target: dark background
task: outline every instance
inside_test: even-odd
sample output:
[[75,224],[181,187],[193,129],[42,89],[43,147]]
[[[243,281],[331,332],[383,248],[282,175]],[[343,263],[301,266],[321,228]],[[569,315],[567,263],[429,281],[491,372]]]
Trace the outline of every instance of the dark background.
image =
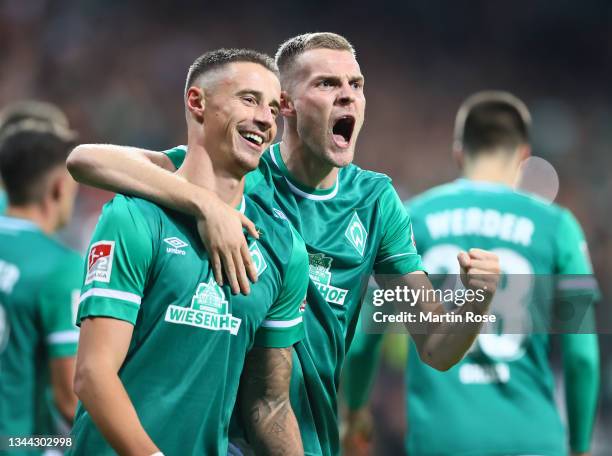
[[[21,98],[38,98],[54,102],[65,110],[84,142],[107,142],[162,149],[185,142],[182,92],[187,66],[201,53],[219,47],[253,47],[273,54],[280,42],[296,34],[314,31],[332,31],[345,35],[355,46],[366,81],[367,117],[357,150],[356,164],[391,175],[400,194],[406,197],[458,176],[450,155],[454,115],[461,101],[472,92],[484,89],[507,89],[526,101],[534,117],[533,152],[551,162],[557,170],[561,185],[557,201],[573,210],[583,226],[589,242],[593,263],[604,297],[599,306],[599,318],[610,322],[609,299],[612,295],[612,203],[612,1],[598,0],[584,2],[535,0],[506,2],[492,1],[370,1],[332,2],[319,0],[253,2],[74,0],[5,0],[0,3],[0,106]],[[378,421],[391,422],[388,443],[401,440],[403,409],[401,381],[391,363],[386,366],[380,383],[385,385],[385,394],[378,393]],[[82,187],[74,222],[65,234],[79,249],[85,246],[100,207],[110,194]],[[602,337],[602,420],[610,408],[612,393],[611,337]],[[597,454],[611,454],[609,438],[597,433]]]

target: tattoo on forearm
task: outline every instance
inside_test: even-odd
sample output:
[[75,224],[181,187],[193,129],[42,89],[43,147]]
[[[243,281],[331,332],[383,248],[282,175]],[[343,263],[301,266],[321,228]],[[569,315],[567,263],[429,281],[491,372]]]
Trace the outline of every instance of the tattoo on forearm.
[[303,451],[299,428],[289,400],[289,388],[292,365],[292,357],[291,348],[277,349],[254,348],[247,356],[241,382],[240,399],[243,416],[246,426],[248,439],[258,455],[302,455]]

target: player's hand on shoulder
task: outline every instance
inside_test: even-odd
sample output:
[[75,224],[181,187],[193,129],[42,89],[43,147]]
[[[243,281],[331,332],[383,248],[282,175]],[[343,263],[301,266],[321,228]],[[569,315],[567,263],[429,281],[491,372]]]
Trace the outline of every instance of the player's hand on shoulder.
[[495,293],[501,272],[499,258],[496,254],[488,251],[476,248],[472,248],[467,252],[463,251],[458,254],[457,258],[460,266],[462,283],[466,288],[476,290],[485,290],[490,297]]
[[223,271],[234,294],[241,293],[246,294],[250,292],[249,278],[252,282],[257,282],[257,273],[249,252],[246,239],[243,233],[243,227],[253,238],[259,238],[254,223],[241,213],[217,198],[208,198],[206,205],[202,210],[202,216],[198,218],[198,232],[209,255],[213,269],[216,282],[220,285],[224,284]]

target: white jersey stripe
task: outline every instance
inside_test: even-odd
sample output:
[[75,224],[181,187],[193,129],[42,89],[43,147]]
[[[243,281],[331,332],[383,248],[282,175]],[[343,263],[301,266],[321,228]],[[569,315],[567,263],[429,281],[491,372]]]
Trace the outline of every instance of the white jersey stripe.
[[64,331],[60,331],[49,334],[46,339],[48,344],[55,344],[74,343],[78,342],[79,336],[79,330],[66,330]]
[[92,288],[80,296],[79,304],[86,300],[87,298],[92,297],[102,297],[114,299],[131,302],[140,305],[142,298],[136,294],[128,292],[110,289],[98,288]]
[[392,259],[409,255],[417,255],[417,253],[412,252],[409,252],[405,253],[395,254],[384,258],[374,264],[380,264],[384,262],[388,261]]
[[320,201],[332,199],[338,192],[339,186],[339,182],[337,181],[334,189],[331,193],[324,195],[318,195],[305,192],[300,189],[293,184],[285,177],[285,179],[292,192],[296,194],[301,197],[312,200]]
[[302,322],[302,318],[301,316],[292,320],[284,321],[268,320],[264,320],[261,326],[268,328],[286,328],[295,326]]
[[567,278],[565,279],[561,278],[558,283],[557,288],[561,290],[582,289],[592,289],[597,288],[597,281],[592,277],[587,276],[583,278]]
[[[328,194],[323,195],[319,195],[306,192],[300,189],[296,186],[285,176],[283,176],[291,191],[299,196],[307,199],[319,201],[328,200],[333,198],[337,195],[339,188],[339,179],[337,176],[334,189]],[[270,155],[273,162],[280,171],[281,168],[271,148]]]

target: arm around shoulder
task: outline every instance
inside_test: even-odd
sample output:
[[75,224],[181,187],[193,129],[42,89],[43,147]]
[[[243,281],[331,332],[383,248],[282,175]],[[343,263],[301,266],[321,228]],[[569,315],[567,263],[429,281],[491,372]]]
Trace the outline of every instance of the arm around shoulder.
[[114,145],[86,144],[75,147],[68,158],[67,165],[73,177],[79,182],[122,194],[137,196],[154,202],[162,206],[198,217],[198,226],[201,238],[213,261],[215,278],[218,283],[223,283],[222,266],[234,293],[242,292],[248,295],[249,289],[248,278],[256,282],[256,277],[243,234],[243,226],[254,237],[258,236],[254,225],[249,219],[220,200],[214,192],[191,183],[174,172],[182,163],[186,154],[185,147],[177,147],[165,153]]
[[[171,172],[175,171],[175,166],[166,153],[131,147],[105,144],[82,144],[75,147],[68,157],[66,164],[74,179],[85,184],[102,187],[108,190],[115,191],[112,174],[126,173],[125,167],[127,162],[128,170],[134,167],[136,162],[141,166],[154,165]],[[110,173],[111,177],[107,177]]]

